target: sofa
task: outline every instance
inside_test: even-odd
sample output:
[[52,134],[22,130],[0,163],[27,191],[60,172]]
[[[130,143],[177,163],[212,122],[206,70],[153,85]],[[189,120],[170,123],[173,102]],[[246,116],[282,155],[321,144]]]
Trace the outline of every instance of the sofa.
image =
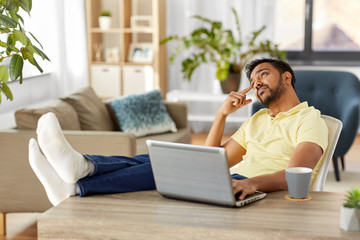
[[66,137],[75,150],[85,154],[114,155],[121,155],[130,156],[147,153],[146,140],[150,139],[184,143],[191,143],[191,132],[188,127],[187,116],[187,107],[185,103],[162,102],[176,126],[176,131],[170,131],[142,136],[136,136],[132,133],[122,131],[121,127],[111,106],[110,101],[103,101],[97,96],[92,88],[88,87],[65,97],[47,103],[20,109],[15,112],[16,128],[0,130],[0,215],[0,219],[7,212],[43,212],[52,206],[46,196],[45,191],[33,172],[28,162],[28,143],[30,138],[36,138],[35,130],[40,116],[50,111],[55,113]]

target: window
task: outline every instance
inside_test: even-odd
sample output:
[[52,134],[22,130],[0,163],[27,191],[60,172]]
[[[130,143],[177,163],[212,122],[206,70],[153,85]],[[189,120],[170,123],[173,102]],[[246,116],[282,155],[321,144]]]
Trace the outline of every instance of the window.
[[310,63],[314,64],[324,62],[328,64],[335,63],[338,65],[342,63],[348,65],[360,65],[360,32],[359,28],[360,22],[360,0],[348,0],[345,2],[341,0],[275,0],[274,26],[274,42],[279,43],[279,48],[288,52],[287,57],[290,62],[303,64]]

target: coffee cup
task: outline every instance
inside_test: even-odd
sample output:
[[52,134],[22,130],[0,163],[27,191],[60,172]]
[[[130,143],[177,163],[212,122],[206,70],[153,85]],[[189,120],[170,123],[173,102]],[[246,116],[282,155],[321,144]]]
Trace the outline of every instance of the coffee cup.
[[310,187],[310,183],[312,174],[312,170],[311,168],[301,167],[293,167],[291,168],[287,168],[285,171],[285,176],[287,183],[289,196],[292,198],[297,199],[304,199],[308,197],[308,195]]

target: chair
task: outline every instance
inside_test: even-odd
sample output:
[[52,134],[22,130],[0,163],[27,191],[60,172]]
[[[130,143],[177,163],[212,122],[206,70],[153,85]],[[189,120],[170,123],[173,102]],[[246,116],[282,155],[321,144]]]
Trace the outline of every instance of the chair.
[[323,160],[317,164],[321,164],[321,166],[317,176],[312,185],[311,188],[312,191],[323,191],[323,189],[328,172],[331,160],[337,144],[340,134],[342,127],[342,122],[339,120],[330,116],[322,115],[322,120],[323,118],[326,123],[328,128],[328,146],[326,150],[323,155]]
[[320,110],[322,114],[334,117],[343,122],[343,128],[339,138],[338,143],[333,156],[333,161],[335,176],[337,181],[340,181],[340,176],[338,164],[338,159],[341,159],[342,168],[344,171],[345,165],[344,160],[344,156],[351,146],[356,136],[359,124],[360,89],[360,81],[355,75],[349,72],[335,71],[328,71],[300,70],[295,71],[296,83],[295,88],[299,97],[300,101],[308,101],[309,105],[314,107]]
[[[306,101],[312,106],[320,110],[322,114],[334,117],[342,122],[343,126],[337,145],[332,158],[336,180],[340,182],[340,176],[338,164],[338,159],[341,159],[342,168],[344,171],[345,165],[344,160],[344,156],[351,146],[355,138],[359,124],[360,89],[360,81],[355,75],[349,72],[337,71],[296,70],[295,73],[296,81],[295,88],[298,96],[301,102]],[[254,113],[264,106],[257,102],[253,104],[252,112]]]

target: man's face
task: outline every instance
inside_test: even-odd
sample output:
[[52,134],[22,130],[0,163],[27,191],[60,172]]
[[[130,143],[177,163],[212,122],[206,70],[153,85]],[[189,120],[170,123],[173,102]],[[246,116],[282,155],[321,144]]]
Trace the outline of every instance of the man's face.
[[256,66],[252,72],[250,78],[251,76],[251,83],[255,92],[257,98],[264,106],[268,107],[279,99],[284,92],[286,88],[283,82],[282,77],[278,70],[269,63],[263,63]]

